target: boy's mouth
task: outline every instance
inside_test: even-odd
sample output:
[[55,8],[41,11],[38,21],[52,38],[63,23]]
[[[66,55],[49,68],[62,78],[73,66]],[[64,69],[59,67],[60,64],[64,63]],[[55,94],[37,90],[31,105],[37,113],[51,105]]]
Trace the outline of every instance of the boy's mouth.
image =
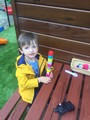
[[35,54],[33,52],[32,54],[28,54],[32,56],[33,55]]

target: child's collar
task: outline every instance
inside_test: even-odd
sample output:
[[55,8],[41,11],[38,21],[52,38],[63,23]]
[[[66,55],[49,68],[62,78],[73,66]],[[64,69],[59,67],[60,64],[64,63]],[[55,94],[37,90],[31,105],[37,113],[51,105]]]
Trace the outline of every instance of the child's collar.
[[[18,66],[22,64],[26,64],[25,59],[25,55],[23,53],[22,55],[18,61]],[[39,61],[39,56],[41,55],[37,54],[36,56],[36,60],[37,58]]]
[[22,55],[18,61],[18,66],[22,64],[26,64],[24,57],[25,59],[25,55],[23,53]]

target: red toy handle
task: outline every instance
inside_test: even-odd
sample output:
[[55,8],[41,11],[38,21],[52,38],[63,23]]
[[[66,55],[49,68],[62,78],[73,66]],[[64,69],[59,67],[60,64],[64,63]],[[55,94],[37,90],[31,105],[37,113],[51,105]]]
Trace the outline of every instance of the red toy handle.
[[51,49],[48,53],[49,56],[53,56],[54,54],[54,53]]

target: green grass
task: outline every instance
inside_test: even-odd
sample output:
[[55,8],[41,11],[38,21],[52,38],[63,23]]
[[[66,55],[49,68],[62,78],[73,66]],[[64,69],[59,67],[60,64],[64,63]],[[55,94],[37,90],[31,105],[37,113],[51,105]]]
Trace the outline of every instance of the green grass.
[[4,32],[0,32],[0,37],[2,38],[6,38],[8,40],[8,44],[4,45],[0,45],[0,110],[3,106],[7,101],[16,89],[17,87],[17,81],[15,75],[15,64],[16,58],[18,54],[18,48],[17,43],[15,30],[14,26],[12,27],[7,28],[9,29],[2,31]]

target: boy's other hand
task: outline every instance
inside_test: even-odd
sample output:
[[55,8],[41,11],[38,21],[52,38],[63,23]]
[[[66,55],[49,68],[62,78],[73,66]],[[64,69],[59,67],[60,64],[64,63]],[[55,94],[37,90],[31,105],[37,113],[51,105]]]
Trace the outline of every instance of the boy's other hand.
[[51,82],[51,78],[50,77],[42,76],[38,78],[39,83],[42,82],[40,83],[45,83],[46,84]]

